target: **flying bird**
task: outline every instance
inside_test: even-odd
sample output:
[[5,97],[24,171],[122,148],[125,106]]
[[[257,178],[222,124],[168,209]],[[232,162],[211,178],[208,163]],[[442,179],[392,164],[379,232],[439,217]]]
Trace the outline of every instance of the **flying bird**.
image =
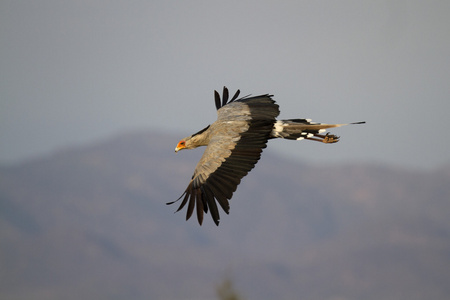
[[[253,168],[260,158],[262,151],[267,145],[268,140],[275,138],[281,138],[293,140],[311,140],[329,144],[339,142],[339,137],[329,133],[322,134],[328,129],[349,124],[332,124],[316,123],[308,119],[296,119],[276,120],[279,113],[279,107],[269,94],[250,97],[250,95],[239,98],[239,89],[229,101],[229,90],[224,86],[221,100],[218,91],[214,91],[215,103],[217,110],[217,120],[198,132],[180,140],[175,148],[175,152],[185,149],[192,149],[202,146],[207,146],[184,193],[175,201],[166,204],[173,204],[183,198],[177,212],[187,205],[186,221],[190,218],[196,208],[197,218],[200,225],[203,221],[203,215],[209,211],[215,224],[219,225],[220,217],[217,203],[228,215],[230,207],[229,201],[243,177]],[[357,122],[352,124],[361,124],[366,122]]]

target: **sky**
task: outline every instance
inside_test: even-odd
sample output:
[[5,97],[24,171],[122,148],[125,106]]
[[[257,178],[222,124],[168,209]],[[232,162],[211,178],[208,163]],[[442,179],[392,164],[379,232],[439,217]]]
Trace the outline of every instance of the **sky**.
[[[15,1],[1,0],[0,5],[0,164],[12,164],[76,145],[89,144],[118,134],[140,130],[174,133],[183,137],[196,132],[216,119],[213,92],[227,86],[232,94],[237,88],[244,94],[273,94],[281,110],[280,118],[311,118],[316,122],[337,123],[364,121],[368,124],[343,127],[332,131],[341,137],[339,144],[327,145],[306,141],[297,142],[278,140],[269,142],[270,151],[289,159],[321,164],[359,162],[423,169],[438,168],[450,164],[449,138],[446,134],[447,116],[450,111],[450,1],[246,1],[179,1],[163,0],[141,1],[46,1]],[[178,140],[167,148],[172,152]]]

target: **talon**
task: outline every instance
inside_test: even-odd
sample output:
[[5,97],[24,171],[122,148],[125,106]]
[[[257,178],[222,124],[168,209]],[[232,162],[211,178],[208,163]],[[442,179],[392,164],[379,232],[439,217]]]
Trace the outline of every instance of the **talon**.
[[335,135],[331,134],[328,132],[323,139],[323,142],[326,143],[334,143],[338,142],[340,137]]

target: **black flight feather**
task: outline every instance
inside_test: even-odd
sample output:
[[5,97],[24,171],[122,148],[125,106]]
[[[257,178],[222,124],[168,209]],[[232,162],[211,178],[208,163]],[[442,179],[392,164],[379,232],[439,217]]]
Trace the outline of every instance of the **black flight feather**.
[[217,110],[221,108],[221,104],[220,97],[219,93],[215,90],[214,92],[215,102],[216,108]]
[[240,94],[240,90],[238,89],[235,94],[230,101],[231,102],[235,101],[239,95]]
[[189,195],[189,202],[187,210],[186,219],[187,220],[191,217],[194,209],[195,201],[195,191],[191,191]]
[[211,215],[214,222],[218,227],[219,223],[220,217],[216,202],[214,198],[214,196],[208,186],[203,186],[201,187],[202,193],[207,202],[207,206],[209,206]]
[[226,105],[229,97],[229,93],[227,87],[224,86],[223,88],[222,103],[222,107]]
[[195,196],[197,212],[197,218],[200,225],[202,224],[203,218],[203,205],[202,194],[200,190],[201,189],[195,189]]
[[223,91],[222,100],[219,93],[215,90],[214,93],[215,103],[217,110],[229,103],[230,103],[236,100],[238,97],[240,93],[240,90],[237,90],[233,97],[229,101],[229,91],[227,87],[225,86],[223,87]]

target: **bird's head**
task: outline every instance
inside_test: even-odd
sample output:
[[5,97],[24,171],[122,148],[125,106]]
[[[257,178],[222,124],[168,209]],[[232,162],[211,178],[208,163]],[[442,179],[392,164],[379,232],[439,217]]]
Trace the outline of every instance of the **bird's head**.
[[175,149],[175,152],[178,152],[180,150],[186,149],[186,141],[187,140],[183,139],[179,141]]
[[208,138],[209,136],[206,131],[210,126],[208,125],[207,127],[198,132],[179,141],[175,149],[175,152],[178,152],[179,150],[188,149],[192,149],[196,148],[200,146],[205,146],[208,144],[209,140]]
[[177,145],[175,149],[175,152],[178,152],[179,150],[190,149],[196,148],[195,142],[192,137],[191,135],[180,140]]

